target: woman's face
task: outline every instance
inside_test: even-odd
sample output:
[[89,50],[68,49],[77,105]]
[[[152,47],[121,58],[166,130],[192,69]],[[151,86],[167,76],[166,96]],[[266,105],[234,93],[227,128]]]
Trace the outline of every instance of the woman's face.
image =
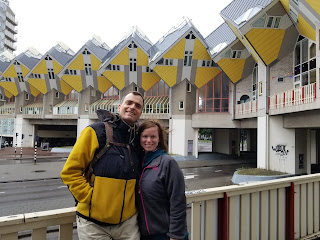
[[140,143],[143,148],[145,151],[146,152],[154,151],[157,147],[159,142],[159,137],[158,128],[156,125],[155,127],[151,127],[144,130],[141,134],[140,139]]

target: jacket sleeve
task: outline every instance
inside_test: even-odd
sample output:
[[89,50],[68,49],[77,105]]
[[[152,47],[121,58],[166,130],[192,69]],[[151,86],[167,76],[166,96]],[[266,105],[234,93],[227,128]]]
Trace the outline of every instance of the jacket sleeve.
[[169,236],[174,239],[185,239],[186,233],[186,207],[185,186],[184,177],[182,172],[176,161],[170,157],[167,167],[166,165],[165,176],[165,185],[167,189],[169,204],[170,213],[169,214],[170,218],[169,229]]
[[87,181],[83,175],[83,171],[89,164],[93,158],[96,150],[99,146],[98,140],[95,131],[90,127],[86,127],[82,132],[80,136],[76,142],[61,172],[61,178],[64,184],[68,185],[69,189],[77,201],[89,204],[91,197],[92,192],[92,188]]

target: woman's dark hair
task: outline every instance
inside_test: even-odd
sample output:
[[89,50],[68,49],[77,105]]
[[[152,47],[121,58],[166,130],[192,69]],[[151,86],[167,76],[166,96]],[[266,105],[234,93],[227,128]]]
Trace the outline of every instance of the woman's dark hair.
[[139,127],[138,135],[139,139],[140,139],[142,132],[146,129],[153,127],[158,127],[159,141],[158,147],[156,148],[164,150],[167,152],[168,152],[168,146],[166,142],[167,136],[167,132],[161,125],[158,120],[145,120]]

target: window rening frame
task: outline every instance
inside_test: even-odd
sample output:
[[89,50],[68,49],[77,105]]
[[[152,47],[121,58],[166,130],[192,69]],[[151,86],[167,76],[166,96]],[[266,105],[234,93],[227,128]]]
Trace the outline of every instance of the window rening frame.
[[218,113],[228,112],[229,110],[229,97],[230,82],[223,81],[223,72],[220,72],[211,80],[202,87],[198,89],[198,113],[207,113],[211,112]]

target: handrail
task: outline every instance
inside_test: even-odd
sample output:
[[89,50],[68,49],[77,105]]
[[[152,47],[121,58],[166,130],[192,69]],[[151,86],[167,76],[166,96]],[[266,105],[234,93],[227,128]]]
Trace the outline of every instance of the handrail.
[[[191,240],[197,240],[212,239],[216,240],[235,239],[270,239],[277,240],[288,239],[292,240],[297,239],[304,238],[309,235],[320,233],[320,174],[311,174],[302,176],[285,178],[261,182],[251,183],[240,185],[235,185],[191,191],[186,192],[187,201],[191,206],[191,229],[189,229],[191,236]],[[52,226],[59,225],[59,235],[61,240],[71,240],[73,232],[73,224],[75,221],[75,208],[68,208],[42,212],[22,214],[15,216],[0,217],[0,239],[18,239],[18,233],[27,230],[32,230],[32,239],[46,239],[46,235],[47,227]]]

